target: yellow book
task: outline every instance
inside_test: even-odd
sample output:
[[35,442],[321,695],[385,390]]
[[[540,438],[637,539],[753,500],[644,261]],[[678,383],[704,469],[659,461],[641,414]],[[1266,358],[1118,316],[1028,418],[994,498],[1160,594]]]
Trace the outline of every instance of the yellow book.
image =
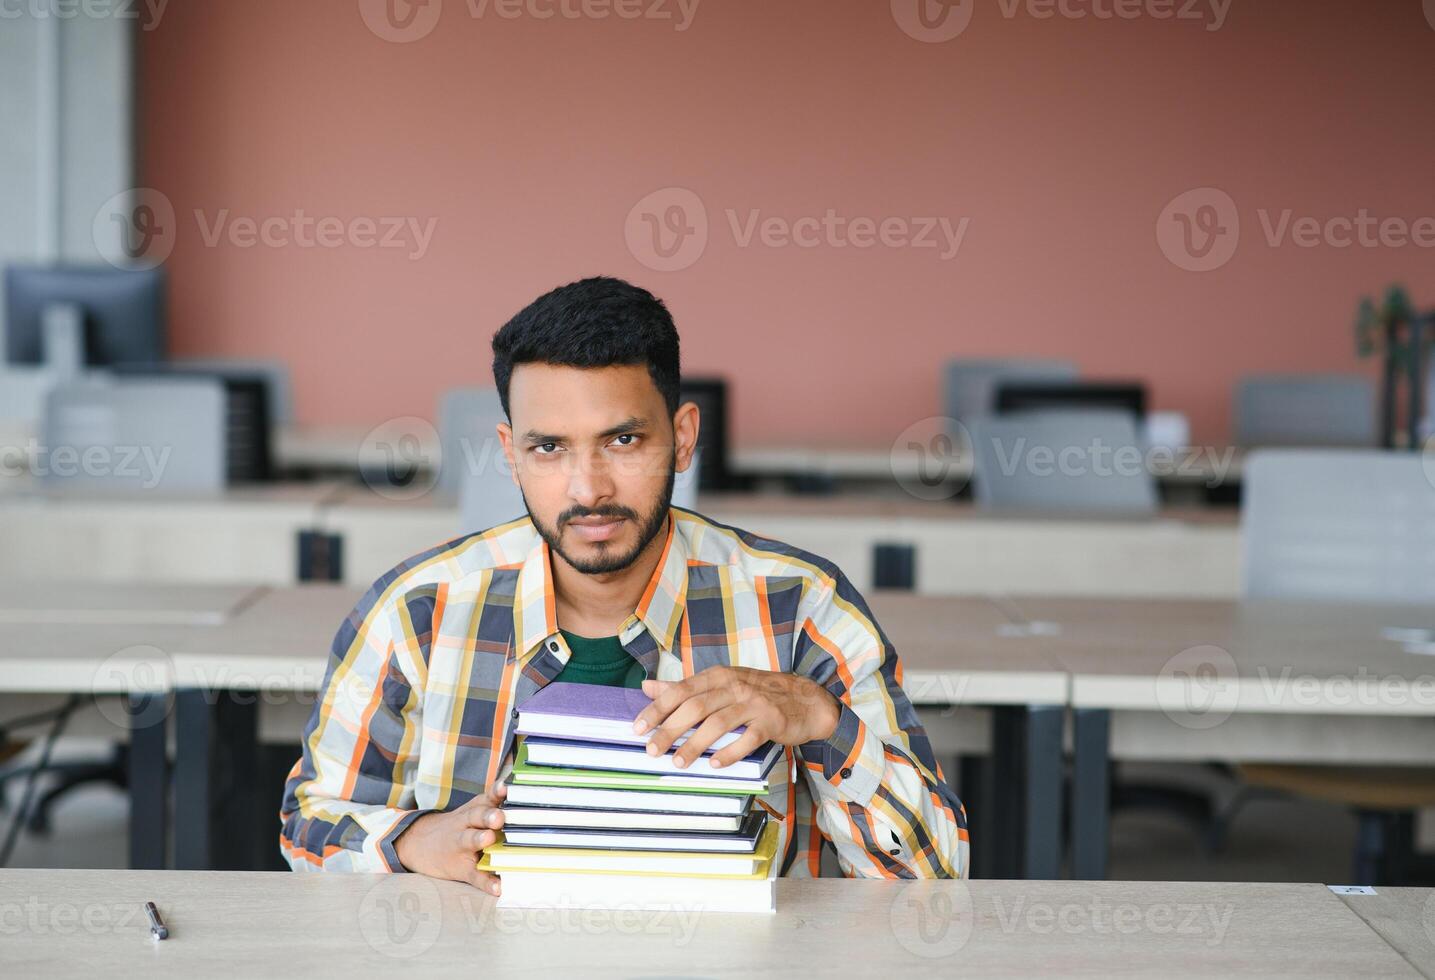
[[485,850],[477,866],[481,870],[499,874],[515,871],[557,872],[583,874],[632,875],[671,877],[749,879],[766,878],[776,855],[778,832],[776,821],[769,821],[754,852],[750,854],[697,853],[674,851],[644,851],[567,848],[518,847],[501,843],[493,845]]

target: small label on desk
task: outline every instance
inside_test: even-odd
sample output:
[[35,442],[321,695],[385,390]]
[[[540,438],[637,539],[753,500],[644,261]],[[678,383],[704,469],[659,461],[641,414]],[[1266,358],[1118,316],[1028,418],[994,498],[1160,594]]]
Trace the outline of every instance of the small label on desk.
[[1370,886],[1352,885],[1329,885],[1329,890],[1338,895],[1375,895],[1377,894],[1374,888]]

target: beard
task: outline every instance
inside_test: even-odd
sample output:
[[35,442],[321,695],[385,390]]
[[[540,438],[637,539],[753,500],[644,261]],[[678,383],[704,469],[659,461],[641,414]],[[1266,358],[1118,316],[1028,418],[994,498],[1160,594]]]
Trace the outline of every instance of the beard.
[[[676,459],[676,454],[669,466],[664,489],[654,506],[644,517],[631,509],[617,504],[612,504],[592,509],[579,506],[571,507],[560,514],[553,526],[547,525],[535,515],[524,496],[524,504],[535,527],[548,546],[578,572],[589,575],[607,574],[624,570],[633,564],[663,528],[670,508],[675,485]],[[594,542],[599,554],[589,559],[580,559],[570,554],[562,545],[562,529],[569,521],[586,517],[619,518],[631,521],[639,528],[638,540],[629,551],[621,552],[612,551],[610,541]]]

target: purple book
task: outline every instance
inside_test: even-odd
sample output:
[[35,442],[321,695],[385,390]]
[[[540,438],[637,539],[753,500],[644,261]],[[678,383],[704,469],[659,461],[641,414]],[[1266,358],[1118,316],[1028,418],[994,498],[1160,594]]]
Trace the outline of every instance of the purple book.
[[[645,745],[651,733],[635,734],[632,729],[633,721],[652,701],[638,689],[580,684],[568,682],[552,682],[534,694],[520,706],[516,731],[522,735],[628,745]],[[745,729],[741,727],[716,739],[707,751],[714,752],[737,740]],[[673,743],[680,746],[691,730]]]

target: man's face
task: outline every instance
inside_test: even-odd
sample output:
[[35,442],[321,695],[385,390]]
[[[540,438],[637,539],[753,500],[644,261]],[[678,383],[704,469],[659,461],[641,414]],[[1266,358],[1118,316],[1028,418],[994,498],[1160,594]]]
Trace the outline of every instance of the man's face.
[[514,366],[509,386],[510,425],[499,425],[499,436],[532,520],[549,547],[579,572],[597,575],[629,568],[664,527],[676,473],[688,469],[697,436],[697,407],[683,404],[675,419],[668,415],[665,402],[644,364],[587,369],[531,363]]

